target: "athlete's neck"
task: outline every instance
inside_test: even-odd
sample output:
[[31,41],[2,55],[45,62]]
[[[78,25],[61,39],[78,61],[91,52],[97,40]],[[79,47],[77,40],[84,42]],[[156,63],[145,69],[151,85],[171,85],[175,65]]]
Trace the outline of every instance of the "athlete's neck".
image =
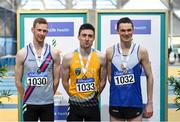
[[129,55],[129,51],[133,50],[132,49],[132,47],[131,47],[133,44],[133,42],[121,42],[119,45],[119,47],[121,51],[122,54],[125,55]]
[[130,49],[131,45],[132,45],[132,41],[130,42],[122,42],[121,40],[119,47],[120,45],[121,49],[126,49],[124,50],[129,49]]
[[33,43],[35,49],[37,50],[41,50],[44,46],[44,42],[38,42],[34,40]]
[[83,56],[88,56],[91,52],[91,48],[86,48],[88,49],[82,48],[80,48],[80,54]]
[[37,55],[40,56],[41,56],[41,54],[43,50],[44,46],[44,42],[41,42],[33,41],[33,45],[35,49],[36,50],[34,50]]

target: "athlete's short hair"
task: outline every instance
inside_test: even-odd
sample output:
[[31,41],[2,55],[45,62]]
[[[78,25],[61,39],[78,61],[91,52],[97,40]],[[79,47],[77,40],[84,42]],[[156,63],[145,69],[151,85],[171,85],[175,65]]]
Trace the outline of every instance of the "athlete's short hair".
[[42,18],[36,18],[33,23],[33,27],[37,26],[35,25],[38,24],[47,24],[48,26],[48,23],[46,19]]
[[86,24],[83,24],[80,26],[78,35],[80,35],[81,31],[87,29],[89,29],[93,31],[95,35],[95,29],[93,25],[89,23],[84,23]]
[[131,27],[134,28],[134,25],[131,19],[127,17],[126,17],[119,19],[117,23],[117,32],[119,29],[119,25],[122,23],[129,23],[133,26]]

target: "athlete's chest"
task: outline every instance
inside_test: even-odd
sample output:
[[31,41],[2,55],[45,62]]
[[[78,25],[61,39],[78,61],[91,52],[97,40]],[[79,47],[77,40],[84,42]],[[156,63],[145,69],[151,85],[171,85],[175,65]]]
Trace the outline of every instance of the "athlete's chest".
[[91,58],[89,60],[85,59],[81,61],[78,56],[79,55],[74,55],[74,56],[71,63],[70,68],[70,70],[74,72],[75,71],[77,71],[77,69],[82,70],[83,70],[84,67],[88,72],[96,73],[94,72],[96,72],[100,69],[100,65],[99,60],[96,55],[94,55],[92,54]]

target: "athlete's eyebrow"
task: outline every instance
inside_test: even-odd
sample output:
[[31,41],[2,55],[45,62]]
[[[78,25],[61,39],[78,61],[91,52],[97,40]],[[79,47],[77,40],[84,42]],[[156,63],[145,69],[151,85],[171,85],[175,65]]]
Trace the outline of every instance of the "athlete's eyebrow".
[[120,29],[121,32],[131,32],[133,30],[131,29]]
[[85,34],[85,33],[81,35],[84,37],[86,37],[87,36],[91,38],[93,37],[93,34]]

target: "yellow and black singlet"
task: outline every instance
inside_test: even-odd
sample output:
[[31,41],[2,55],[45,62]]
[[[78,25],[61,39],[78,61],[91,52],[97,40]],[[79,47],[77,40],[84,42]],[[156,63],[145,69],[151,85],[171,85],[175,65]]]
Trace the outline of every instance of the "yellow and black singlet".
[[[74,55],[71,62],[70,67],[70,84],[69,88],[70,100],[69,99],[70,104],[73,104],[83,106],[92,106],[97,105],[98,101],[98,95],[100,84],[99,76],[100,72],[100,63],[99,59],[97,55],[97,50],[93,49],[92,49],[91,53],[91,57],[89,60],[89,65],[88,65],[86,73],[83,73],[83,68],[81,64],[81,60],[79,56],[79,51],[77,50],[74,51]],[[82,59],[82,60],[85,66],[87,62],[87,59]]]

